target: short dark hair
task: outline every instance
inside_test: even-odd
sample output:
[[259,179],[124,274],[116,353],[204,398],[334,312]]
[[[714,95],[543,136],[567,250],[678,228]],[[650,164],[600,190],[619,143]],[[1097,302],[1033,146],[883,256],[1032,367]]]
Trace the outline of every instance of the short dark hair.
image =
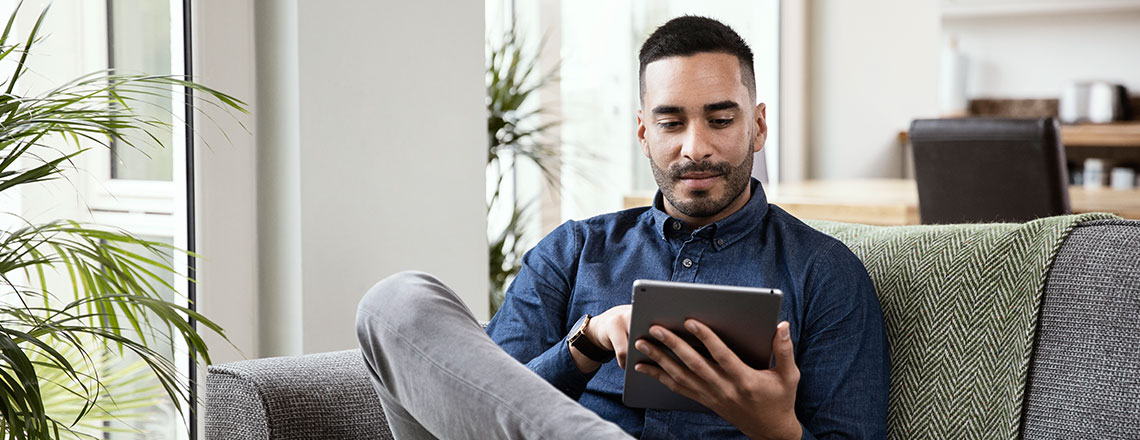
[[658,27],[648,38],[641,47],[639,55],[640,66],[639,75],[639,96],[642,101],[646,92],[644,76],[647,65],[660,59],[677,56],[689,56],[699,53],[722,53],[735,56],[739,60],[742,82],[749,92],[750,97],[754,102],[756,97],[755,80],[753,65],[753,53],[741,36],[728,26],[714,19],[698,16],[682,16],[673,19]]

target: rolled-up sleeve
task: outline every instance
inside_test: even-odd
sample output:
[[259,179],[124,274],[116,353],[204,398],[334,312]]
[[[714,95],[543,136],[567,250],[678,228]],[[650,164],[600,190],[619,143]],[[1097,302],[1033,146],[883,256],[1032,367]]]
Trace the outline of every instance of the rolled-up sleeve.
[[565,223],[549,234],[523,257],[523,266],[505,295],[503,304],[487,327],[487,334],[510,355],[573,399],[580,397],[592,375],[583,374],[575,364],[564,339],[572,322],[568,322],[567,310],[583,241],[572,220]]

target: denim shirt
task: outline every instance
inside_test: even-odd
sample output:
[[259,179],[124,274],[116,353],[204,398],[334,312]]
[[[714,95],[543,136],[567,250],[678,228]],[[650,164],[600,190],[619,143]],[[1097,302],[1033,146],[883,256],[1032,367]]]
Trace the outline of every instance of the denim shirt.
[[693,230],[665,213],[659,191],[652,206],[626,210],[561,225],[524,256],[524,265],[507,292],[504,304],[488,325],[487,334],[508,353],[564,393],[636,437],[646,439],[745,438],[739,430],[714,413],[629,408],[621,404],[625,372],[612,360],[591,375],[584,375],[576,368],[564,338],[582,314],[598,315],[615,306],[631,303],[633,280],[644,279],[776,288],[785,292],[779,319],[789,321],[796,362],[801,373],[794,410],[804,429],[804,438],[886,438],[889,361],[881,310],[874,288],[861,261],[841,242],[806,225],[778,207],[768,204],[760,183],[753,178],[751,200],[742,208],[721,221]]

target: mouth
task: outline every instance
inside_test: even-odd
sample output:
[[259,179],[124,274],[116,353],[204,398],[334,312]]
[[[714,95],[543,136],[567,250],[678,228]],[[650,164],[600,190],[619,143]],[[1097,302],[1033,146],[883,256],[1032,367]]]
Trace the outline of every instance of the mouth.
[[691,190],[706,190],[712,187],[718,179],[720,179],[722,175],[714,172],[689,172],[680,176],[681,183]]

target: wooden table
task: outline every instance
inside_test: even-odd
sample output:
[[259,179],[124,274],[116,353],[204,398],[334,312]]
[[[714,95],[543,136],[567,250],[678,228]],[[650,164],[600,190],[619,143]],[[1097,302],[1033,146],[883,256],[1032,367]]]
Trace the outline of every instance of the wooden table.
[[[845,222],[880,225],[898,225],[919,224],[916,183],[912,180],[902,179],[863,179],[859,180],[812,181],[771,185],[765,187],[769,202],[778,205],[798,218],[841,221]],[[1070,202],[1074,213],[1097,212],[1110,212],[1129,219],[1140,219],[1140,190],[1114,190],[1107,188],[1091,190],[1075,186],[1070,188]],[[625,207],[645,206],[651,203],[652,195],[625,196]]]

